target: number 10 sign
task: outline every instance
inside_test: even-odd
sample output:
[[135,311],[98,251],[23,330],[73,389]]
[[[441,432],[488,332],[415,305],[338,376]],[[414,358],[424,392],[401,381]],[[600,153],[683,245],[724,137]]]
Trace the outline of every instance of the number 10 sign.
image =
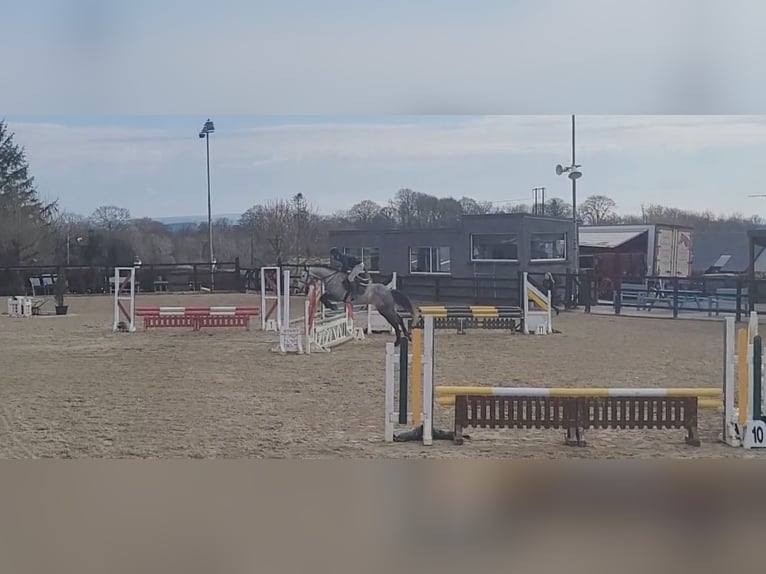
[[766,423],[760,420],[751,420],[746,423],[744,427],[744,438],[742,446],[746,449],[759,448],[766,448]]

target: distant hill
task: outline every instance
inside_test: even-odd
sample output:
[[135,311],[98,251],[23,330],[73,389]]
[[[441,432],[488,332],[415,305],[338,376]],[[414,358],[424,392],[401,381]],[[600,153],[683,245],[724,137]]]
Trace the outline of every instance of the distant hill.
[[[202,216],[183,216],[161,217],[150,218],[153,220],[162,223],[171,229],[176,230],[191,225],[197,225],[207,223],[207,215]],[[222,220],[227,220],[231,223],[237,223],[242,215],[240,214],[224,214],[220,215],[213,215],[212,218],[214,222]]]

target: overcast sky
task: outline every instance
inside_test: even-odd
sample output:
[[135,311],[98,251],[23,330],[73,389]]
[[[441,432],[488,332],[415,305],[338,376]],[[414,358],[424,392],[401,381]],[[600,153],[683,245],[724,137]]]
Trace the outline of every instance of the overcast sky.
[[[346,208],[365,198],[384,203],[402,186],[438,196],[468,196],[487,201],[532,201],[532,187],[546,187],[548,197],[572,198],[569,180],[555,175],[555,165],[571,163],[571,121],[568,116],[372,117],[269,118],[226,116],[213,118],[217,129],[211,137],[212,207],[215,214],[240,213],[257,203],[302,192],[323,214]],[[748,198],[747,194],[766,193],[761,167],[766,153],[766,116],[719,117],[578,116],[576,154],[584,175],[578,186],[579,198],[597,194],[614,198],[621,212],[638,212],[642,203],[657,203],[696,210],[711,209],[717,212],[765,213],[766,198]],[[134,216],[205,215],[206,211],[205,143],[196,136],[206,117],[32,118],[9,116],[7,120],[19,144],[24,145],[40,189],[48,199],[59,198],[65,208],[85,214],[105,203],[128,208]]]
[[758,168],[766,150],[766,116],[677,116],[681,114],[763,114],[766,88],[766,3],[759,0],[645,0],[635,3],[612,0],[475,0],[428,0],[373,3],[344,0],[216,0],[133,0],[129,2],[29,0],[3,6],[0,48],[6,57],[0,77],[0,110],[26,151],[43,195],[85,215],[103,203],[125,206],[136,216],[202,215],[206,213],[205,150],[196,133],[209,115],[218,129],[210,140],[214,213],[239,213],[258,202],[302,192],[325,214],[367,198],[384,202],[402,186],[437,195],[469,196],[488,201],[531,199],[533,187],[545,186],[549,195],[570,199],[568,180],[554,175],[554,165],[570,161],[570,112],[578,113],[577,158],[583,165],[580,195],[603,194],[614,198],[621,212],[636,212],[642,203],[656,202],[691,209],[764,214],[766,199],[747,198],[749,193],[766,193]]

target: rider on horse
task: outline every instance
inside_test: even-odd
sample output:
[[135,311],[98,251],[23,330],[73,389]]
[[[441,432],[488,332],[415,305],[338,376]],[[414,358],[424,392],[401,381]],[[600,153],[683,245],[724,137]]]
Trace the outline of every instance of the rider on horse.
[[338,248],[333,247],[330,252],[331,259],[339,263],[341,267],[340,271],[347,274],[347,279],[344,280],[344,286],[347,290],[343,301],[346,303],[354,287],[354,283],[359,275],[364,272],[364,263],[352,255],[341,253]]

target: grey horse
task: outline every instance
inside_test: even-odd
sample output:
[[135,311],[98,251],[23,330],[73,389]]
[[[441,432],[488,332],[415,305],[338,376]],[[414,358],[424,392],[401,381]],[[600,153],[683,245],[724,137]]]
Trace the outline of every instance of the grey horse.
[[[403,319],[396,310],[397,304],[406,310],[414,318],[413,306],[408,297],[402,292],[379,283],[373,283],[366,273],[360,278],[360,285],[355,285],[349,298],[349,303],[361,305],[366,304],[374,306],[378,311],[394,329],[396,337],[395,346],[399,346],[402,334],[411,341],[411,335],[407,328]],[[315,280],[322,281],[325,291],[320,300],[326,308],[336,310],[335,302],[342,303],[346,292],[345,284],[348,274],[327,265],[310,265],[304,267],[302,281],[305,289]]]

